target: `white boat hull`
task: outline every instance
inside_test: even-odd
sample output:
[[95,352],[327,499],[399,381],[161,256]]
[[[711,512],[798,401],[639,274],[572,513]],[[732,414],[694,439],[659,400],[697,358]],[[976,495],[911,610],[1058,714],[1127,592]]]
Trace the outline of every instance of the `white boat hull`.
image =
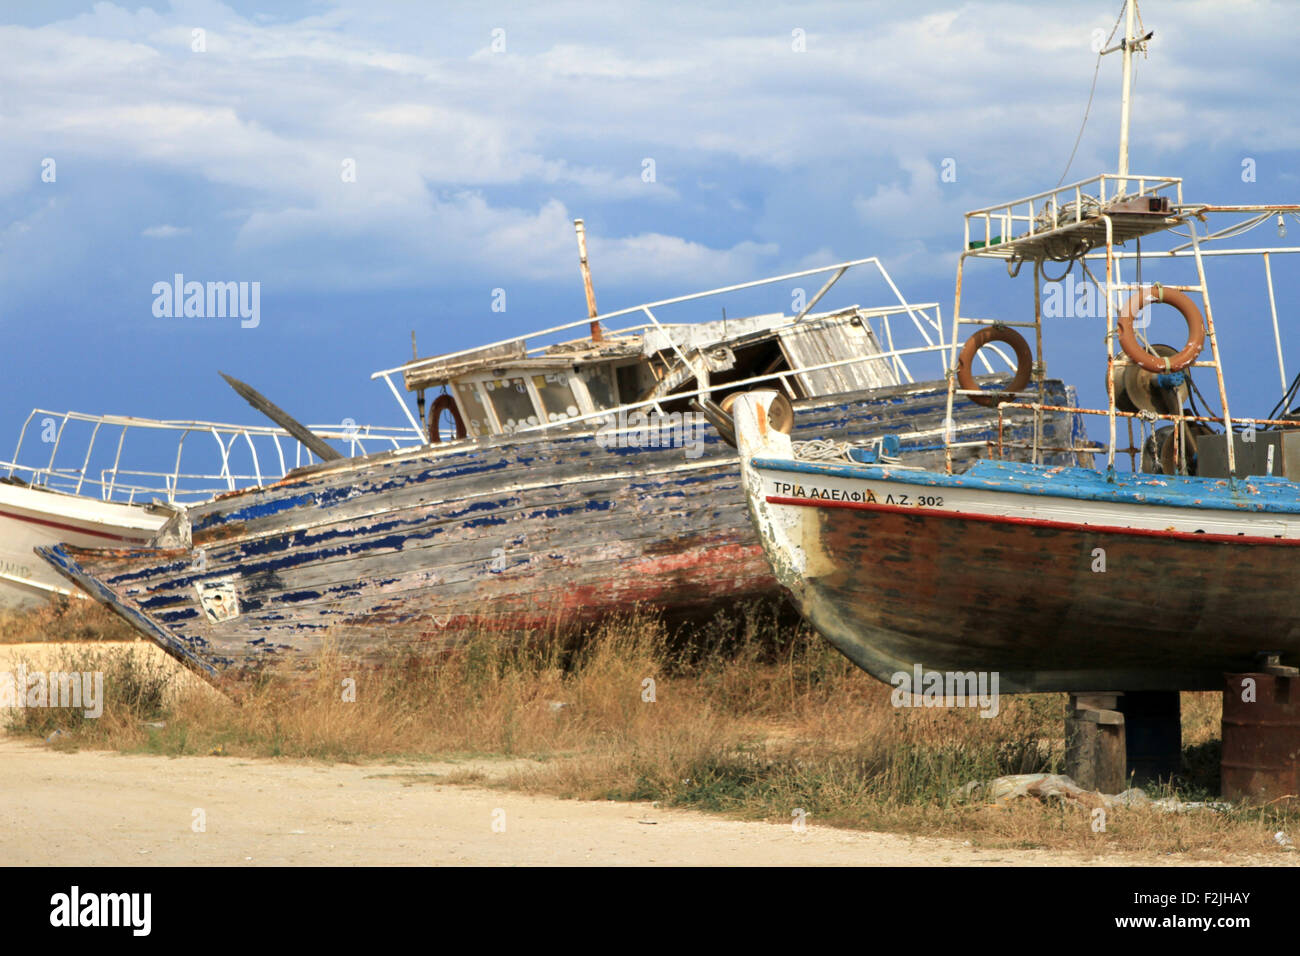
[[146,544],[166,520],[166,513],[148,511],[145,506],[103,501],[12,484],[0,484],[0,608],[15,609],[43,604],[54,594],[82,596],[80,592],[69,590],[67,580],[34,553],[33,548],[66,542],[88,547],[111,548],[136,548]]

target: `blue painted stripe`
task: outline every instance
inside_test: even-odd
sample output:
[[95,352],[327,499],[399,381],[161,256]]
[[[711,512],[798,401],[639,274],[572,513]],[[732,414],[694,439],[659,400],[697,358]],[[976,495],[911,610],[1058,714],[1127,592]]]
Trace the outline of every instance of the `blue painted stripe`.
[[1112,478],[1094,469],[981,460],[964,473],[951,475],[926,471],[896,470],[886,466],[754,458],[750,465],[761,470],[878,481],[919,486],[975,488],[1083,500],[1217,510],[1300,514],[1300,484],[1279,477],[1253,477],[1236,480],[1197,477],[1117,473]]
[[[331,471],[324,476],[308,474],[263,488],[245,488],[192,511],[192,533],[199,536],[224,525],[280,516],[289,511],[323,509],[368,496],[383,496],[407,486],[435,483],[447,479],[503,473],[537,464],[543,460],[527,453],[528,443],[470,448],[449,456],[430,456],[426,449],[410,449],[401,458],[380,462],[372,473],[361,469],[352,474],[353,480],[332,484],[340,473]],[[874,431],[888,418],[890,430],[906,442],[906,427],[934,430],[948,397],[944,386],[918,390],[900,389],[893,395],[862,395],[849,401],[823,399],[805,407],[819,416],[815,422],[795,418],[795,433],[849,430],[855,432]],[[644,445],[600,447],[594,429],[537,437],[557,444],[557,457],[588,458],[610,454],[633,461],[646,455],[652,459],[668,448],[681,450],[682,445]],[[997,438],[996,420],[984,420],[984,427],[973,428],[981,419],[971,420],[958,415],[964,439],[993,441]],[[730,452],[711,427],[700,435],[709,454],[729,458]],[[1047,383],[1050,403],[1074,403],[1071,389],[1055,381]],[[904,451],[932,450],[933,446],[906,447]],[[973,406],[963,406],[963,412],[983,413]],[[1071,417],[1077,427],[1083,416]]]
[[223,658],[202,658],[198,651],[207,649],[207,641],[197,636],[187,641],[176,638],[155,623],[138,610],[126,604],[89,574],[65,552],[63,545],[50,546],[37,546],[34,550],[64,575],[80,585],[98,600],[112,608],[174,656],[213,679],[217,676],[217,666],[222,664]]

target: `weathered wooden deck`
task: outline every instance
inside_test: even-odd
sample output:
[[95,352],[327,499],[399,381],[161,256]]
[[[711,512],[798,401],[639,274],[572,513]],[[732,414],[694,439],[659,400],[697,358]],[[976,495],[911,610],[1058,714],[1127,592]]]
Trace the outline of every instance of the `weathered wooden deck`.
[[[169,530],[192,539],[192,548],[111,551],[62,548],[46,553],[47,558],[179,658],[209,675],[238,674],[271,658],[310,656],[327,637],[352,654],[379,655],[413,645],[441,646],[484,628],[522,632],[590,622],[641,605],[706,617],[724,603],[781,594],[746,513],[736,453],[705,426],[701,456],[688,459],[682,447],[603,448],[590,427],[542,435],[429,447],[319,465],[271,486],[233,493],[188,509],[188,526]],[[796,403],[796,437],[832,434],[847,441],[901,433],[908,462],[932,466],[940,462],[946,386],[930,383]],[[959,439],[996,439],[996,416],[964,401],[954,412]],[[1055,413],[1046,419],[1047,445],[1067,446],[1083,437],[1077,416]],[[239,613],[217,621],[200,604],[200,591],[237,603]],[[1007,438],[1025,440],[1032,427],[1028,412],[1015,416]],[[1070,389],[1052,382],[1048,401],[1074,404]]]

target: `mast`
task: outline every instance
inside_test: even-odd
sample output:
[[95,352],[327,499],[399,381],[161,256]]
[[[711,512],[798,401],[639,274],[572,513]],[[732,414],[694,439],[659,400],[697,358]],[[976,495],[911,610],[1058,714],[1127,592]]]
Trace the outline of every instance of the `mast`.
[[1154,36],[1154,31],[1148,31],[1142,36],[1135,36],[1135,20],[1137,13],[1137,0],[1125,0],[1125,35],[1118,45],[1102,50],[1102,55],[1119,51],[1123,53],[1120,139],[1118,163],[1118,178],[1117,195],[1123,195],[1127,190],[1126,178],[1129,174],[1129,149],[1132,91],[1132,61],[1134,52],[1145,50],[1145,44]]
[[1118,169],[1120,192],[1126,192],[1127,184],[1125,180],[1129,172],[1129,136],[1131,112],[1132,57],[1136,38],[1134,34],[1136,0],[1126,0],[1126,18],[1124,38],[1120,44],[1123,55],[1121,121]]
[[588,308],[589,316],[592,320],[590,327],[591,338],[593,342],[600,342],[603,338],[602,332],[599,322],[594,321],[598,314],[587,254],[584,223],[582,219],[575,219],[574,224],[578,242],[580,265]]

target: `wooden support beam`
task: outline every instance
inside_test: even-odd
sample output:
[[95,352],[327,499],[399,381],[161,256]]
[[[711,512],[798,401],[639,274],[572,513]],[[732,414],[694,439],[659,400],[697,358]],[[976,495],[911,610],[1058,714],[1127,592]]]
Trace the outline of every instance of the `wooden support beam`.
[[1127,785],[1125,718],[1118,708],[1119,693],[1102,694],[1070,694],[1065,718],[1066,758],[1065,772],[1082,788],[1112,794],[1120,793]]
[[220,373],[227,383],[251,405],[284,429],[310,451],[323,461],[338,460],[343,455],[291,416],[249,385],[224,373]]

